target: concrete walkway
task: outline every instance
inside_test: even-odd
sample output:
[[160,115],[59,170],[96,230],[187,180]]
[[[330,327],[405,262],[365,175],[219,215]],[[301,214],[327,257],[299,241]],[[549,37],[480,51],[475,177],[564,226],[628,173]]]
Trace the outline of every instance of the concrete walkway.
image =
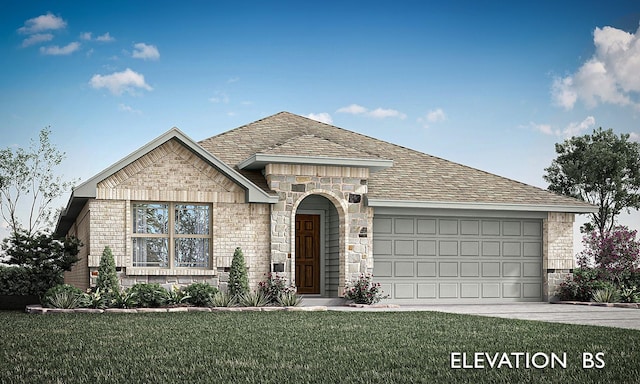
[[561,304],[539,303],[515,303],[513,304],[494,304],[490,305],[476,304],[423,305],[402,305],[397,308],[356,308],[345,306],[330,306],[327,310],[344,311],[432,311],[514,319],[533,320],[562,323],[615,327],[640,330],[640,309]]

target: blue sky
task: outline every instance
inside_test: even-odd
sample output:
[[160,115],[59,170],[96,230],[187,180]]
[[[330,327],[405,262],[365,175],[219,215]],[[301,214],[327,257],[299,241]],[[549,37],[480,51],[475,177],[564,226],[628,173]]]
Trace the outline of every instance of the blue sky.
[[[544,188],[543,171],[555,156],[554,144],[574,134],[585,134],[600,126],[640,139],[640,4],[632,1],[537,1],[533,2],[401,1],[251,2],[165,1],[6,1],[0,2],[0,58],[0,147],[28,145],[42,127],[51,126],[53,142],[68,155],[60,172],[69,178],[87,179],[175,125],[197,141],[284,110],[323,121],[470,166]],[[640,229],[640,214],[623,217],[623,223]]]

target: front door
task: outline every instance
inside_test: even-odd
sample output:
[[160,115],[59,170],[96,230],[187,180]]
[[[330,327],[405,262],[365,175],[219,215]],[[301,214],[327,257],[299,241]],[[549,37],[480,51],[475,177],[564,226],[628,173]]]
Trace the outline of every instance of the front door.
[[320,215],[297,214],[295,221],[295,280],[298,294],[320,294]]

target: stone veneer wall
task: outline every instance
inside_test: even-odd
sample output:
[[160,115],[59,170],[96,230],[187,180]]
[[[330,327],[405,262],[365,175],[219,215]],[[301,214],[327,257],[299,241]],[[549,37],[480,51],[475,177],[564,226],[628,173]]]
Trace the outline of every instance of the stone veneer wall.
[[272,206],[271,215],[271,264],[284,264],[284,272],[292,282],[295,275],[295,215],[297,208],[305,197],[316,194],[324,196],[335,205],[339,218],[339,249],[340,258],[338,291],[341,296],[346,282],[356,278],[361,272],[371,272],[373,268],[372,249],[372,235],[373,209],[364,205],[364,195],[367,191],[368,168],[282,164],[266,164],[265,175],[269,187],[279,195],[279,202]]
[[548,301],[553,299],[560,283],[564,281],[567,276],[571,274],[575,264],[573,250],[573,226],[575,215],[572,213],[567,213],[549,212],[546,219],[543,220],[543,271],[544,275],[543,284],[543,293],[544,299]]
[[[85,276],[91,275],[90,285],[95,285],[101,255],[106,245],[112,249],[122,287],[126,287],[141,282],[158,283],[168,285],[187,285],[202,280],[225,289],[232,257],[236,247],[242,247],[248,269],[250,283],[254,289],[269,271],[270,261],[270,204],[245,204],[245,190],[198,157],[176,140],[170,140],[97,184],[97,197],[88,201],[84,209],[87,214],[79,216],[74,226],[80,228],[85,224],[81,221],[84,216],[90,224],[90,231],[87,235],[84,271]],[[208,203],[212,205],[212,241],[213,267],[209,269],[176,269],[134,268],[132,262],[132,220],[131,213],[132,201]],[[82,273],[82,268],[77,268],[78,273]]]

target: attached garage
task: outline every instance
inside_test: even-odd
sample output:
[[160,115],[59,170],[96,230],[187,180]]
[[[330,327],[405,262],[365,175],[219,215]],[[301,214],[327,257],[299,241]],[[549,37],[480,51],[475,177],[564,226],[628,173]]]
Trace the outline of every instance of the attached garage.
[[374,275],[391,302],[404,303],[481,303],[543,301],[543,220],[538,218],[470,217],[402,215],[374,215],[373,236]]

